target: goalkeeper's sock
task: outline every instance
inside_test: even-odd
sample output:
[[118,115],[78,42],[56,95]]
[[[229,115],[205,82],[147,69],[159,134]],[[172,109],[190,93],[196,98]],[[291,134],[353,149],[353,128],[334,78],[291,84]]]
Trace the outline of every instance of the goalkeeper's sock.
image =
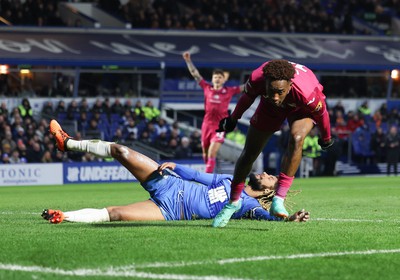
[[67,146],[67,150],[74,151],[87,152],[92,154],[98,157],[104,158],[108,157],[112,157],[111,152],[111,146],[112,142],[108,142],[100,140],[79,140],[69,139],[66,143]]
[[210,157],[209,157],[207,162],[205,172],[208,173],[213,173],[216,163],[216,158]]
[[108,212],[106,208],[100,209],[85,208],[80,210],[64,212],[64,217],[65,215],[64,221],[75,222],[86,223],[103,222],[108,222],[110,221],[110,217]]
[[284,199],[285,199],[288,191],[289,190],[294,179],[294,176],[289,176],[281,172],[279,175],[278,180],[278,187],[276,191],[276,196],[281,198]]
[[230,201],[234,202],[239,200],[240,198],[240,196],[244,188],[245,184],[244,182],[241,182],[237,184],[232,183],[231,186],[231,188]]

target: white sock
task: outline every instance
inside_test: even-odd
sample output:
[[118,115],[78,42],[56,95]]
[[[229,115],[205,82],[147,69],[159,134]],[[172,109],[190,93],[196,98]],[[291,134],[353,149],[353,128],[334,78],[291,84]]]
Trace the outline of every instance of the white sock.
[[111,157],[111,146],[112,142],[108,142],[100,140],[79,140],[69,139],[67,142],[67,150],[75,151],[86,152],[90,153],[94,155],[102,158]]
[[85,208],[80,210],[64,212],[65,220],[64,218],[65,221],[74,222],[88,223],[103,222],[108,222],[110,221],[110,217],[108,212],[106,208],[100,209]]

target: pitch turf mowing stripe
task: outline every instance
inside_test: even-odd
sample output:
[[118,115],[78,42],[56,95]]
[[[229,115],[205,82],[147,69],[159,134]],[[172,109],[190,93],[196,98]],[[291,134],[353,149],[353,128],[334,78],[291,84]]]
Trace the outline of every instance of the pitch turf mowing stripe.
[[186,262],[172,263],[152,263],[140,265],[134,265],[118,267],[113,267],[106,269],[84,269],[66,270],[58,268],[52,268],[37,266],[24,266],[9,264],[0,264],[0,270],[42,273],[51,274],[73,276],[98,276],[121,277],[130,277],[150,279],[169,279],[212,280],[223,280],[227,279],[238,280],[244,280],[247,278],[233,278],[221,277],[212,275],[206,276],[199,276],[179,274],[159,274],[135,271],[138,269],[161,267],[180,267],[185,266],[218,264],[221,265],[233,263],[237,263],[274,260],[291,259],[319,258],[330,257],[336,257],[354,255],[397,254],[395,253],[400,253],[400,249],[389,249],[387,250],[348,251],[342,252],[332,252],[308,254],[303,254],[280,256],[262,256],[243,258],[235,258],[212,261]]

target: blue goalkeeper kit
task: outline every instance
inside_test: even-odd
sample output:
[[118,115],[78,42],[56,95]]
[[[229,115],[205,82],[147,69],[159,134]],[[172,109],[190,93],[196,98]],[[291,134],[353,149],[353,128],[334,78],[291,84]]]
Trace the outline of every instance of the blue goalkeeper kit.
[[[167,169],[160,173],[156,172],[145,182],[141,185],[149,192],[152,201],[159,206],[166,220],[181,220],[204,219],[210,219],[214,218],[229,200],[230,189],[232,175],[224,174],[213,174],[200,172],[182,165],[177,164],[174,171]],[[262,208],[257,199],[248,196],[244,191],[241,196],[242,202],[242,208],[234,214],[232,218],[237,219],[243,218],[261,220],[282,220],[273,216],[266,210]]]

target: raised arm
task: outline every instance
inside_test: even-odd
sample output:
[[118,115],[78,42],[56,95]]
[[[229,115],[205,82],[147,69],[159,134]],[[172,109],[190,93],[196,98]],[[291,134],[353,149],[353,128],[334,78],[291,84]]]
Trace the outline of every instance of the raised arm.
[[198,70],[194,65],[191,59],[191,56],[189,52],[184,52],[182,56],[186,63],[188,69],[193,78],[198,82],[200,82],[203,78],[200,74]]

